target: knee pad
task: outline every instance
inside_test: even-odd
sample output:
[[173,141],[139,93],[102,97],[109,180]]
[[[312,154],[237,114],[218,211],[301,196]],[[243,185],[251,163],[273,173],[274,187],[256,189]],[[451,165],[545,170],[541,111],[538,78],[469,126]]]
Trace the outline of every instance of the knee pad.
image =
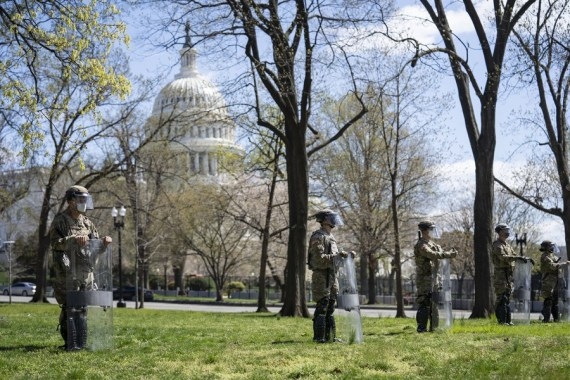
[[326,315],[329,299],[328,297],[324,297],[317,301],[315,312],[315,316],[324,315],[322,316]]

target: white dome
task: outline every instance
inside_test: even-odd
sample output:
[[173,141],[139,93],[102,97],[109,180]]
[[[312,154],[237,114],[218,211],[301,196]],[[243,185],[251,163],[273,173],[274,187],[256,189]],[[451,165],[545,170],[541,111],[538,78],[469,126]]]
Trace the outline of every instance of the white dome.
[[181,69],[173,81],[168,84],[161,90],[154,103],[152,114],[158,114],[167,111],[171,111],[174,107],[179,110],[187,112],[197,111],[195,110],[207,111],[214,117],[227,117],[226,104],[222,96],[216,87],[212,83],[197,72],[195,64],[195,51],[189,47],[185,46],[181,52]]

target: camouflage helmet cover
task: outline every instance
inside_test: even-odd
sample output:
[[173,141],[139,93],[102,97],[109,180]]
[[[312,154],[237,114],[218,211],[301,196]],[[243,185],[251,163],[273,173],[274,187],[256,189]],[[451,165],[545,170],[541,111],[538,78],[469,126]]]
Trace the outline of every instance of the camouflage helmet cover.
[[436,227],[435,223],[431,221],[423,221],[418,224],[418,228],[423,231],[430,229],[432,229]]
[[67,200],[70,200],[77,196],[88,196],[89,194],[88,190],[85,187],[77,185],[73,185],[75,186],[72,186],[67,190],[65,195]]
[[507,224],[501,223],[499,224],[497,224],[495,228],[495,232],[498,233],[504,230],[510,230],[510,228]]
[[556,244],[548,240],[544,240],[541,244],[541,246],[539,250],[542,251],[554,252],[555,248],[556,248]]
[[335,212],[330,209],[323,209],[314,214],[314,216],[317,222],[322,223],[326,222],[334,227],[334,226],[343,225],[343,223],[342,219],[339,214]]

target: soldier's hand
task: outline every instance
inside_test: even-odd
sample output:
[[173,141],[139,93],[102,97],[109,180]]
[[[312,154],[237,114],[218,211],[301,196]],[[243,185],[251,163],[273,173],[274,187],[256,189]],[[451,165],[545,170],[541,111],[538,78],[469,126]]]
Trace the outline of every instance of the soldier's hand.
[[457,257],[458,253],[456,249],[453,249],[449,251],[449,256],[450,258],[454,258]]
[[340,251],[339,254],[342,258],[347,258],[349,254],[348,252],[344,251]]
[[112,243],[112,238],[110,236],[106,236],[102,238],[104,246],[106,246],[111,243]]
[[76,237],[76,241],[80,247],[82,247],[86,245],[89,239],[90,238],[86,235],[79,235],[77,236]]
[[356,253],[355,251],[351,251],[349,252],[352,258],[355,259],[356,257]]

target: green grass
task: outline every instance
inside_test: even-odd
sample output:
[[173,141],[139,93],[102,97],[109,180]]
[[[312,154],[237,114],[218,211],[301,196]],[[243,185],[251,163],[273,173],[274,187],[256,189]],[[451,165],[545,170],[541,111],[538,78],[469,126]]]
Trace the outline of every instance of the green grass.
[[242,313],[208,313],[177,311],[114,309],[114,350],[66,352],[57,347],[62,343],[56,328],[59,309],[56,305],[0,304],[0,379],[7,379],[321,379],[570,379],[570,324],[533,324],[526,326],[500,326],[490,320],[456,320],[451,330],[427,334],[416,334],[414,319],[376,318],[363,318],[364,344],[316,344],[312,342],[312,323],[310,319],[294,318],[280,318],[270,314]]

